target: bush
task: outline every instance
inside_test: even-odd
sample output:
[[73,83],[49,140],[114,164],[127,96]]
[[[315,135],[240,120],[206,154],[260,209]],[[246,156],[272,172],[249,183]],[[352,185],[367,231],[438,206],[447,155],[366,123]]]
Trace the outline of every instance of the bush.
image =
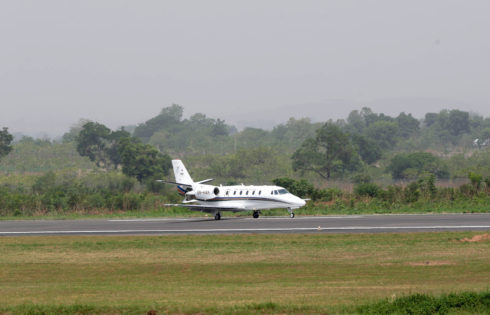
[[312,197],[313,193],[314,195],[315,190],[314,186],[305,180],[303,179],[299,181],[289,178],[278,178],[273,180],[273,183],[278,186],[286,188],[288,191],[297,196],[303,198],[308,196]]
[[323,190],[319,189],[315,189],[312,194],[311,196],[313,200],[330,201],[331,201],[335,198],[342,197],[343,193],[340,189],[336,188],[328,188]]
[[374,198],[374,197],[378,197],[380,194],[381,188],[377,185],[373,183],[363,183],[361,184],[357,184],[354,188],[354,193],[359,196],[368,196]]
[[471,292],[464,292],[464,293],[444,295],[439,297],[435,297],[424,294],[416,294],[397,298],[392,301],[386,300],[377,303],[359,306],[357,308],[357,313],[362,314],[436,314],[459,313],[488,313],[490,310],[490,292],[475,293]]
[[477,191],[480,187],[483,177],[482,175],[474,173],[475,172],[469,172],[468,177],[476,192]]
[[414,182],[411,183],[405,187],[404,192],[405,201],[409,203],[414,202],[415,202],[419,199],[420,195],[420,189],[418,183]]
[[391,186],[387,186],[385,190],[380,190],[379,193],[379,197],[383,199],[385,201],[392,203],[399,202],[403,199],[404,195],[404,191],[403,191],[402,187],[394,185],[389,185]]

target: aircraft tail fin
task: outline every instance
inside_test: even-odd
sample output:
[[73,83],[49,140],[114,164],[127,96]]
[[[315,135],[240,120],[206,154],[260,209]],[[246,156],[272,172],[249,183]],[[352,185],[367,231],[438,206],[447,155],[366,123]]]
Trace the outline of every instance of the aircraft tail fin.
[[179,183],[186,185],[190,185],[194,184],[194,182],[190,176],[186,168],[182,162],[181,160],[172,160],[173,169],[175,177],[176,182]]

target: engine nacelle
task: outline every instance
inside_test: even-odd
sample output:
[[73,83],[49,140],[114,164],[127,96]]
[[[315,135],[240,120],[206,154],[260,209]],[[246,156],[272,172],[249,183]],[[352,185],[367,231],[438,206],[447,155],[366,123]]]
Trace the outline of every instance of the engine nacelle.
[[195,195],[197,199],[202,200],[207,200],[215,198],[219,193],[220,191],[218,187],[215,187],[207,185],[202,185],[204,186],[199,186],[195,192]]

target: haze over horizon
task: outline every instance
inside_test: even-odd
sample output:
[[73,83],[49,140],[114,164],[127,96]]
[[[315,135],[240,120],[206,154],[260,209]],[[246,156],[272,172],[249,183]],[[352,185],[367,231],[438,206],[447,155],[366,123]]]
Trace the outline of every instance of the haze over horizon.
[[367,106],[378,112],[395,115],[402,111],[420,118],[427,112],[438,112],[442,109],[460,109],[490,117],[490,71],[489,2],[482,0],[467,2],[442,0],[401,2],[387,1],[254,1],[240,2],[218,1],[146,2],[94,1],[73,2],[20,0],[0,3],[0,35],[2,39],[0,54],[0,127],[8,127],[11,132],[60,136],[81,118],[96,120],[113,128],[143,122],[173,103],[183,105],[186,118],[197,111],[234,125],[262,127],[283,122],[290,117],[310,117],[315,121],[343,118],[352,110]]

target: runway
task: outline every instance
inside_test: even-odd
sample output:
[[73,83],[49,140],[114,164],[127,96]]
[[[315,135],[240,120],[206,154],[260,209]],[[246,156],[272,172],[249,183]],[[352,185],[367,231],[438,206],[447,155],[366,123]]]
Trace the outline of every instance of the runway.
[[309,216],[292,218],[286,217],[261,217],[257,219],[238,217],[225,217],[217,222],[212,218],[165,218],[143,219],[81,220],[44,220],[0,221],[0,236],[53,235],[158,235],[181,234],[221,234],[286,233],[368,233],[401,232],[444,231],[483,231],[490,230],[490,214],[452,214],[430,215],[361,215],[339,216],[325,216],[319,217]]

